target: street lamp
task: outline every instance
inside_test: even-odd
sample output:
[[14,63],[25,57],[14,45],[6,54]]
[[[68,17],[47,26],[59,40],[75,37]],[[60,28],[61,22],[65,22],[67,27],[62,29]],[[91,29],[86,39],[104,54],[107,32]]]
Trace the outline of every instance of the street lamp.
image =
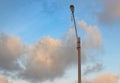
[[81,83],[81,45],[79,44],[81,44],[80,40],[80,36],[79,38],[78,35],[77,31],[75,18],[74,13],[74,5],[70,5],[70,10],[71,10],[74,23],[74,25],[76,36],[77,43],[78,57],[78,83]]

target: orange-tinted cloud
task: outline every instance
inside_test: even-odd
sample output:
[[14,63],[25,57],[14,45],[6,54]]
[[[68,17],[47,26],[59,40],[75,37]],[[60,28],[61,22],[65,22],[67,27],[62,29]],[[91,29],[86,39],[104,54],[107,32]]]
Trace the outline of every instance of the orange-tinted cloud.
[[104,74],[100,75],[94,79],[93,78],[92,83],[118,83],[119,80],[119,76],[112,74],[108,73],[110,74]]
[[89,80],[91,79],[87,80],[89,79],[84,79],[83,78],[82,83],[119,83],[120,77],[117,75],[110,73],[106,73],[108,74],[102,74],[97,76],[93,79]]
[[5,77],[1,76],[0,77],[0,83],[9,83],[7,79]]
[[7,34],[0,34],[0,69],[7,70],[12,70],[10,71],[15,70],[20,68],[17,63],[17,60],[21,55],[24,51],[23,52],[24,48],[24,45],[21,43],[19,38],[6,35]]

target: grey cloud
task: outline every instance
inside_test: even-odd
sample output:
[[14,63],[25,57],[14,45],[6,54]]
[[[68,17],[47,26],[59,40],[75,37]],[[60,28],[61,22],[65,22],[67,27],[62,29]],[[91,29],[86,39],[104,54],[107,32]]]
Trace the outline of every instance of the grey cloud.
[[99,71],[103,70],[103,65],[99,63],[95,63],[97,64],[90,66],[90,65],[86,67],[86,69],[84,71],[83,75],[87,75],[94,72],[95,74],[95,72],[99,72]]
[[98,13],[98,17],[100,21],[100,22],[105,23],[110,23],[120,21],[120,9],[119,11],[120,5],[120,0],[101,0],[102,4],[103,4],[103,8],[104,8],[102,12]]

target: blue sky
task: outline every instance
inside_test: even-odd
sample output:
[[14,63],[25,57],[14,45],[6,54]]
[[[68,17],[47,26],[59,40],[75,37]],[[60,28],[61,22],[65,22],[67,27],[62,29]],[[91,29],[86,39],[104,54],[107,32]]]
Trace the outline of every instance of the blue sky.
[[[97,72],[93,72],[86,76],[84,77],[90,79],[92,75],[93,79],[102,74],[110,73],[111,74],[120,75],[119,71],[120,67],[120,60],[119,62],[120,54],[120,43],[119,45],[120,40],[119,35],[120,37],[120,23],[120,12],[118,7],[120,7],[117,3],[120,3],[120,1],[116,0],[115,0],[113,4],[112,0],[62,0],[58,1],[54,0],[0,0],[0,33],[2,33],[19,38],[22,44],[24,43],[30,46],[31,46],[37,43],[37,41],[42,40],[41,38],[48,37],[59,40],[65,35],[73,24],[71,20],[71,13],[69,7],[70,3],[75,5],[75,15],[77,22],[77,27],[79,27],[78,21],[84,21],[87,25],[92,27],[95,26],[97,27],[101,35],[102,39],[102,45],[99,53],[94,56],[101,55],[99,56],[98,56],[103,66],[103,69]],[[74,83],[77,79],[77,69],[76,64],[68,68],[69,71],[65,73],[60,78],[58,77],[53,80],[53,82],[46,80],[42,83],[59,83],[63,82],[64,83],[69,82]],[[80,37],[84,39],[85,36],[81,33],[83,33],[80,28],[79,33]],[[13,83],[21,83],[20,81],[21,79],[14,81],[15,79],[13,76]],[[4,75],[6,78],[10,79],[10,77],[8,76]],[[29,83],[27,79],[24,83]],[[1,65],[0,69],[2,69]],[[89,65],[88,62],[87,65]],[[4,70],[0,70],[1,71],[3,71]],[[2,72],[1,75],[3,75]]]

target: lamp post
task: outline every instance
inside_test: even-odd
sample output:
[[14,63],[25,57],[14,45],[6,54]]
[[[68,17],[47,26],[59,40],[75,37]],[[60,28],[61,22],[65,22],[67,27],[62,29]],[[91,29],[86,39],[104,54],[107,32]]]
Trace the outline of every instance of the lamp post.
[[78,83],[81,83],[81,45],[79,44],[81,44],[80,40],[80,36],[79,38],[78,36],[76,25],[76,22],[74,14],[74,5],[70,5],[70,10],[71,10],[74,23],[75,32],[76,36],[77,44],[78,58]]

